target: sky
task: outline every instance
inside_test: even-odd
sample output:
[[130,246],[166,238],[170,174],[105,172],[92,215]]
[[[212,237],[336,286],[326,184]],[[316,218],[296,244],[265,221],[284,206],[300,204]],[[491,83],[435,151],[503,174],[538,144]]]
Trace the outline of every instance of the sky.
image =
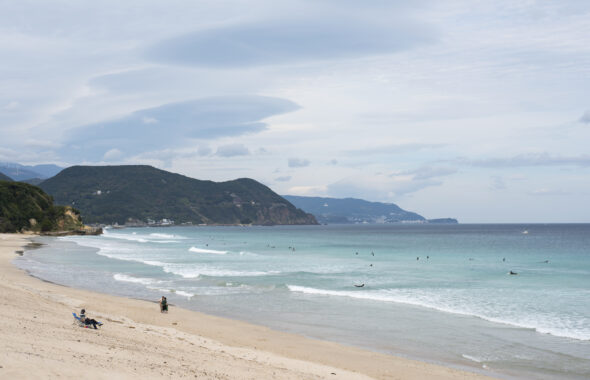
[[264,0],[158,1],[0,0],[0,161],[25,164],[92,165],[146,164],[195,178],[222,181],[245,177],[256,179],[282,195],[349,197],[393,203],[429,218],[454,217],[465,223],[507,223],[590,222],[590,1],[493,0],[439,1]]

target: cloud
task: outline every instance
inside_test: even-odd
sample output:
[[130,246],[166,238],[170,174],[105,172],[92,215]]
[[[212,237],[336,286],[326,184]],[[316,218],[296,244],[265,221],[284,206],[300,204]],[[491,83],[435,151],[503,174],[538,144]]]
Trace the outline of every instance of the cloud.
[[456,169],[445,167],[423,166],[414,170],[406,171],[399,173],[395,173],[389,176],[393,177],[400,174],[405,175],[411,175],[413,180],[425,180],[433,178],[451,175],[456,173],[457,171]]
[[310,165],[310,161],[306,159],[294,158],[289,158],[288,161],[288,166],[291,168],[295,168],[306,167]]
[[151,124],[158,123],[158,120],[156,118],[152,117],[143,117],[142,120],[143,123],[146,124]]
[[439,186],[443,184],[441,177],[449,176],[456,173],[457,170],[449,167],[427,166],[423,166],[416,169],[401,171],[389,174],[385,173],[377,173],[373,174],[359,173],[356,175],[343,178],[327,186],[326,189],[327,195],[340,198],[347,197],[353,197],[376,201],[393,201],[399,197],[413,193],[428,187]]
[[514,167],[537,166],[580,166],[585,167],[590,166],[590,155],[566,156],[553,156],[545,152],[546,153],[526,154],[505,158],[471,159],[462,158],[455,161],[457,162],[455,163],[481,167]]
[[376,201],[391,201],[401,196],[416,192],[427,187],[439,186],[443,183],[441,180],[429,179],[415,179],[413,174],[409,174],[402,173],[395,175],[388,175],[382,174],[370,175],[360,174],[355,176],[344,178],[327,186],[327,192],[329,196],[338,197],[353,197]]
[[207,156],[211,155],[212,151],[212,149],[207,145],[201,144],[197,149],[197,154],[200,156]]
[[293,186],[295,187],[290,187],[287,191],[288,194],[304,196],[321,196],[326,195],[326,186]]
[[287,182],[291,180],[293,178],[290,176],[283,176],[275,178],[275,181],[280,182]]
[[528,192],[529,195],[538,196],[549,196],[561,195],[565,195],[570,194],[561,190],[552,190],[554,189],[540,188],[542,189],[538,189]]
[[244,156],[250,154],[249,149],[242,144],[235,143],[237,144],[230,144],[217,147],[216,155],[222,157],[227,157]]
[[414,143],[406,143],[402,144],[395,144],[382,146],[378,146],[358,149],[350,150],[344,152],[349,155],[361,155],[365,156],[370,155],[395,154],[414,152],[426,149],[434,149],[441,148],[445,146],[444,144],[436,144]]
[[19,107],[20,103],[16,101],[10,101],[10,102],[6,104],[3,108],[5,110],[14,110]]
[[181,147],[186,144],[187,139],[210,139],[254,133],[264,130],[267,126],[262,120],[268,117],[292,111],[299,108],[296,104],[286,99],[250,95],[248,96],[237,96],[215,97],[167,104],[157,107],[140,110],[118,119],[82,126],[72,132],[66,146],[61,151],[62,156],[77,161],[95,161],[102,158],[108,152],[116,148],[127,156],[139,154],[147,151]]
[[590,124],[590,110],[588,110],[580,117],[579,122],[587,124]]
[[329,7],[321,17],[315,15],[320,13],[311,12],[300,18],[284,17],[226,26],[197,31],[161,41],[149,47],[145,53],[147,58],[154,61],[174,64],[223,68],[296,63],[301,61],[340,59],[392,53],[409,49],[434,41],[434,34],[430,27],[410,21],[409,17],[398,16],[379,17],[375,14],[363,17],[358,11],[354,14]]
[[106,152],[103,157],[104,160],[107,161],[115,160],[120,158],[123,157],[123,152],[122,152],[118,149],[114,148]]
[[499,176],[496,176],[492,177],[492,182],[490,186],[492,190],[502,190],[506,189],[506,184],[503,178]]

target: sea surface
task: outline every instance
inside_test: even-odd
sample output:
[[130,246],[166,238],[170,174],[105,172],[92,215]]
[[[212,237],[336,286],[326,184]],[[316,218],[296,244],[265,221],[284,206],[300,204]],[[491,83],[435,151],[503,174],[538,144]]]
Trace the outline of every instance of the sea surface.
[[552,379],[557,378],[590,379],[590,225],[521,225],[515,224],[499,225],[411,225],[354,225],[243,227],[182,227],[107,229],[102,236],[38,238],[45,246],[16,259],[16,264],[38,277],[61,284],[130,297],[157,300],[164,294],[172,304],[216,315],[238,319],[312,337],[484,373],[503,378]]

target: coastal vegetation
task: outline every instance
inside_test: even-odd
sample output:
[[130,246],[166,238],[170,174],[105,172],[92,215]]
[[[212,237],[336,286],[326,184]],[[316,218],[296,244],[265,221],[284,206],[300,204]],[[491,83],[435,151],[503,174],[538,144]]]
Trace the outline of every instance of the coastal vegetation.
[[53,204],[53,199],[41,189],[35,186],[18,182],[0,181],[0,232],[23,232],[27,231],[47,233],[57,231],[70,231],[83,229],[84,227],[80,219],[79,212],[74,208],[66,206],[57,206]]
[[252,179],[244,178],[223,182],[218,182],[199,180],[144,165],[129,165],[125,166],[75,166],[65,169],[55,176],[41,183],[40,187],[53,196],[56,203],[77,207],[86,223],[107,224],[139,224],[165,220],[172,221],[176,224],[251,224],[262,225],[285,224],[318,224],[313,216],[299,209],[264,185]]

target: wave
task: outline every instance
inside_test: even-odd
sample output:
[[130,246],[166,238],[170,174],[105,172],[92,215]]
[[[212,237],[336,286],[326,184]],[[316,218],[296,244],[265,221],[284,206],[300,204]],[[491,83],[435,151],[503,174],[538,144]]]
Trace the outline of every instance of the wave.
[[475,317],[491,322],[508,325],[520,328],[530,329],[540,333],[561,337],[579,340],[590,340],[590,328],[574,329],[561,326],[560,327],[541,325],[545,318],[539,316],[538,320],[542,323],[537,323],[529,321],[493,317],[477,312],[448,307],[437,304],[426,296],[413,294],[401,294],[394,289],[370,290],[345,291],[320,289],[308,287],[292,285],[287,285],[289,291],[309,294],[345,297],[375,301],[400,303],[415,306],[424,307],[440,311],[454,314]]
[[220,255],[224,255],[228,253],[228,251],[222,251],[207,249],[198,248],[193,246],[194,247],[189,248],[189,252],[202,253],[215,254]]
[[464,354],[460,355],[464,358],[477,363],[482,363],[483,361],[484,360],[470,355]]
[[187,239],[183,236],[170,234],[162,233],[151,233],[148,235],[155,238],[170,239],[176,239],[180,240],[183,239]]
[[190,293],[182,290],[171,289],[161,288],[152,287],[147,287],[152,290],[162,291],[160,292],[170,293],[185,297],[190,299],[191,298],[195,296],[195,294],[194,293]]
[[272,272],[254,271],[238,271],[214,268],[200,267],[196,268],[192,267],[186,267],[174,265],[175,266],[169,265],[170,266],[165,266],[163,270],[168,273],[176,274],[184,278],[197,278],[202,276],[213,277],[251,277],[272,275]]
[[148,235],[138,235],[135,231],[130,234],[120,233],[116,233],[108,232],[108,230],[104,230],[102,236],[106,238],[123,240],[144,243],[158,243],[162,244],[167,243],[174,243],[186,238],[181,236],[169,234],[161,233],[151,233]]
[[117,281],[135,283],[145,285],[149,285],[157,283],[160,283],[161,281],[149,278],[136,277],[130,276],[126,274],[121,273],[117,273],[112,276]]

